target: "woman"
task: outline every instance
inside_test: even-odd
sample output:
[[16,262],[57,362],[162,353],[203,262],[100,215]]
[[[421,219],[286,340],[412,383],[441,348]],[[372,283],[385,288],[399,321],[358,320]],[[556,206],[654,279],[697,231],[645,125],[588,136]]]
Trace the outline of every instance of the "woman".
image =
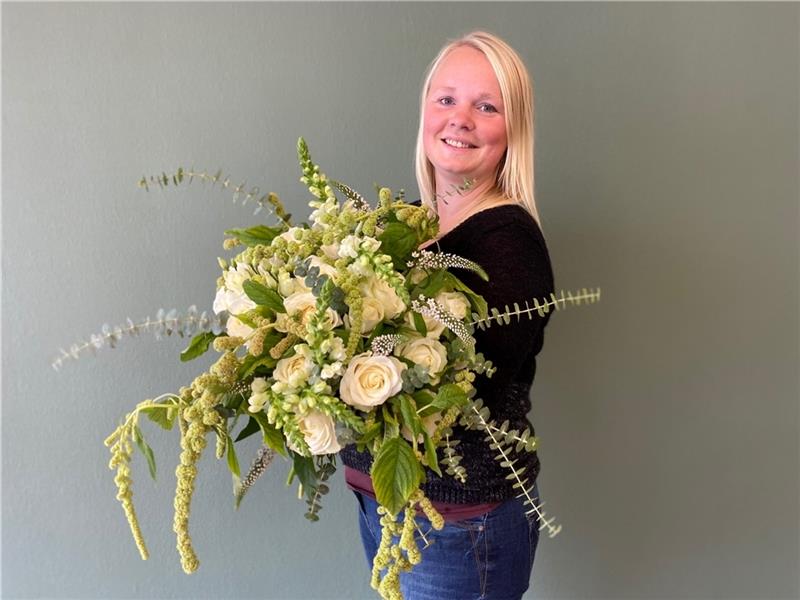
[[[416,152],[416,171],[422,202],[438,212],[441,233],[433,243],[440,251],[456,254],[479,263],[489,275],[488,283],[471,273],[459,270],[458,277],[500,311],[506,306],[548,296],[555,289],[548,251],[540,229],[533,191],[533,91],[527,72],[518,55],[503,40],[484,32],[474,32],[444,46],[430,66],[422,89],[420,121]],[[446,520],[445,528],[426,535],[432,543],[422,551],[422,563],[400,578],[405,600],[519,599],[528,587],[538,538],[538,524],[535,513],[528,517],[515,488],[484,439],[484,433],[456,428],[462,462],[468,474],[466,483],[428,471],[423,490]],[[476,347],[497,369],[492,378],[476,380],[477,397],[482,398],[497,423],[510,420],[510,428],[521,430],[531,426],[526,417],[531,407],[529,393],[535,372],[535,356],[543,346],[543,330],[550,317],[535,317],[475,332]],[[369,453],[357,453],[352,445],[342,451],[347,483],[359,500],[361,535],[370,566],[380,540],[380,527],[369,473]],[[516,468],[525,467],[529,485],[533,485],[540,467],[536,453],[520,453]],[[420,517],[422,529],[431,529],[425,519]]]

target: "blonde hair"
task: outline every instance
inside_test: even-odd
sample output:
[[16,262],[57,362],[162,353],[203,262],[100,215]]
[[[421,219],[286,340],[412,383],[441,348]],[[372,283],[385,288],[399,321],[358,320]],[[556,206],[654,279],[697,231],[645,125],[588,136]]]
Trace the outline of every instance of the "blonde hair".
[[532,81],[521,58],[508,44],[493,34],[482,31],[473,31],[458,39],[447,43],[428,67],[422,88],[420,100],[420,120],[415,155],[415,171],[422,202],[433,208],[436,195],[434,169],[425,153],[423,133],[424,113],[427,97],[433,76],[443,59],[454,49],[461,46],[469,46],[483,53],[491,65],[499,84],[505,109],[504,113],[507,136],[507,149],[498,166],[495,187],[502,196],[524,207],[541,226],[534,195],[534,97]]

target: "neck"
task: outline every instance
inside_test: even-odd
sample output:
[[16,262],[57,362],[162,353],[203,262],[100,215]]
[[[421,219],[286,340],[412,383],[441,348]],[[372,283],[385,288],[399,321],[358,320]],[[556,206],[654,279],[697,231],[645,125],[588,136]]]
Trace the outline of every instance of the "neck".
[[476,213],[486,209],[503,204],[513,203],[503,196],[491,183],[482,185],[477,185],[459,193],[444,194],[437,194],[437,213],[439,217],[439,237],[446,234],[458,225]]

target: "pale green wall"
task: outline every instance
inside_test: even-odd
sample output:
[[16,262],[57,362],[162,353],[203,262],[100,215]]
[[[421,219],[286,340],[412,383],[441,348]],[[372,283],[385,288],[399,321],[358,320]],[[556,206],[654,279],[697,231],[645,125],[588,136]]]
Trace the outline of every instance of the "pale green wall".
[[140,561],[118,504],[102,440],[135,402],[184,385],[207,363],[182,365],[176,359],[184,341],[140,339],[55,372],[48,366],[57,349],[112,323],[190,304],[211,308],[223,229],[252,223],[251,211],[232,204],[228,195],[202,186],[147,194],[135,187],[139,176],[183,165],[217,169],[280,194],[298,215],[306,202],[294,156],[295,139],[303,134],[325,170],[371,196],[373,182],[415,192],[411,166],[419,86],[425,66],[445,40],[478,26],[499,33],[521,52],[536,79],[537,193],[559,288],[602,285],[602,304],[561,313],[551,320],[537,378],[533,418],[542,440],[542,492],[564,532],[541,543],[530,598],[779,598],[798,597],[798,6],[794,4],[409,3],[231,4],[2,3],[3,169],[2,594],[4,598],[369,598],[368,575],[357,537],[356,508],[339,477],[317,525],[303,520],[304,507],[283,484],[286,465],[276,465],[234,514],[226,468],[211,458],[203,462],[191,524],[202,567],[192,577],[181,574],[171,529],[177,437],[144,425],[159,458],[160,478],[154,485],[140,459],[134,470],[135,498],[152,559]]

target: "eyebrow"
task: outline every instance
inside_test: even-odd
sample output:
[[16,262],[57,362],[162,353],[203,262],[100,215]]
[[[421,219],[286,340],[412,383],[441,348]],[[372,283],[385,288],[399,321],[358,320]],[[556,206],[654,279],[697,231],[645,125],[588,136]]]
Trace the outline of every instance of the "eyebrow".
[[[455,91],[455,88],[448,86],[438,86],[440,87],[430,89],[430,93],[439,92],[450,92]],[[497,101],[502,101],[502,98],[496,98],[493,94],[486,92],[479,95],[478,100],[491,99]]]

